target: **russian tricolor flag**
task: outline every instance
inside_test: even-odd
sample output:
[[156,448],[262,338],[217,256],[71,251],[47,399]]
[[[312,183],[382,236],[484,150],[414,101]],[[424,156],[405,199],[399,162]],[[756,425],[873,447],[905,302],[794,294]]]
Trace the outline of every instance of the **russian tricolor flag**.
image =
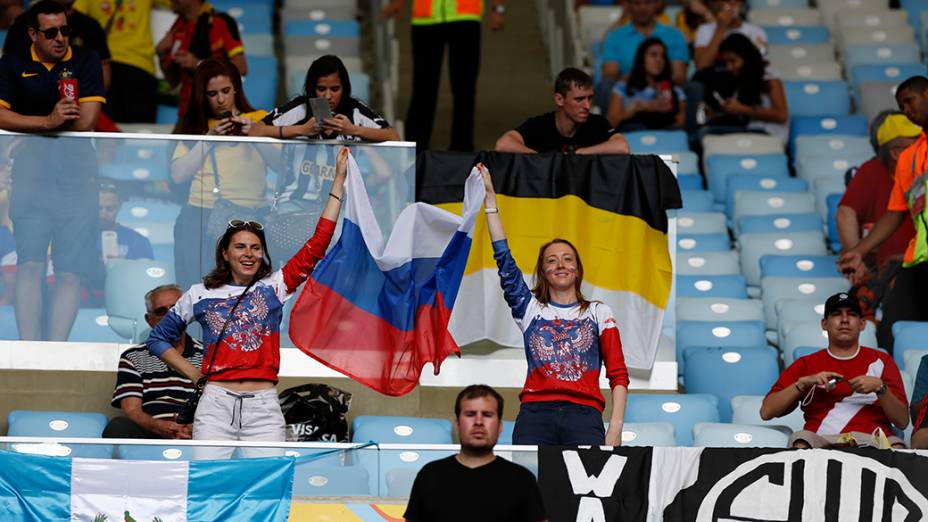
[[349,156],[344,217],[340,239],[314,270],[292,311],[289,336],[301,350],[330,367],[382,393],[395,396],[407,393],[417,385],[423,365],[431,362],[437,375],[441,362],[450,354],[461,354],[447,327],[471,247],[474,224],[485,194],[482,180],[475,168],[465,182],[463,211],[461,216],[424,203],[414,203],[401,212],[386,243],[376,220],[355,159]]

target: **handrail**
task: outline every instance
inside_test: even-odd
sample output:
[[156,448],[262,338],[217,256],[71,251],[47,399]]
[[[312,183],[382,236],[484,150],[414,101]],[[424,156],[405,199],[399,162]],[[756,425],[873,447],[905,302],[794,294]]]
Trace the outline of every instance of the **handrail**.
[[0,135],[84,138],[102,138],[148,140],[183,141],[203,141],[232,142],[236,143],[247,142],[279,144],[344,145],[348,146],[381,147],[397,147],[410,148],[415,147],[415,142],[399,141],[371,142],[363,142],[335,140],[281,139],[277,138],[249,136],[225,136],[203,135],[149,133],[91,132],[76,132],[72,131],[52,133],[23,133],[8,131],[0,129]]

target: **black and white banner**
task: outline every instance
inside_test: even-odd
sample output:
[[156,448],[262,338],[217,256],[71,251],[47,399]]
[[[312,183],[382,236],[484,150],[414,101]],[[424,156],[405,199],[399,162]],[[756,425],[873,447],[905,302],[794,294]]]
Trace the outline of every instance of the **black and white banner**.
[[544,447],[539,450],[539,482],[550,522],[661,522],[844,522],[883,521],[917,522],[928,520],[928,453],[869,449],[835,450],[727,449],[677,447],[662,448],[618,448],[611,450]]

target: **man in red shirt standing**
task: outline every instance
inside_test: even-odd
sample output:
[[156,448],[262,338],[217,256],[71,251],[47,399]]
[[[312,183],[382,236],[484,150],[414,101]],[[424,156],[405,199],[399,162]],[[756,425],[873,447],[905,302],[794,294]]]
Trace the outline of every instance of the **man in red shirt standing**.
[[[877,146],[876,157],[862,164],[849,184],[839,204],[836,221],[842,251],[852,248],[865,236],[885,212],[894,183],[894,174],[899,156],[921,133],[921,128],[912,123],[905,115],[897,111],[887,111],[881,121],[875,121],[876,127],[871,126],[871,138]],[[904,223],[890,238],[864,259],[868,270],[864,280],[851,291],[861,302],[865,318],[871,321],[883,297],[891,287],[893,278],[900,267],[909,240],[915,233],[911,218],[906,216]],[[891,336],[886,344],[881,337],[881,346],[891,346]]]
[[156,46],[162,70],[172,86],[180,85],[178,119],[182,119],[190,102],[194,73],[200,62],[208,58],[217,58],[231,61],[243,76],[247,74],[247,64],[241,39],[236,22],[228,15],[215,10],[210,4],[201,0],[171,0],[172,8],[178,17],[167,33]]
[[891,435],[891,424],[903,430],[909,423],[908,405],[899,370],[890,356],[880,350],[859,346],[859,337],[865,326],[858,299],[846,293],[838,293],[826,300],[822,329],[827,332],[828,347],[798,359],[784,371],[763,400],[759,414],[765,420],[786,415],[800,405],[804,413],[805,429],[794,433],[790,438],[790,446],[798,448],[817,448],[845,442],[856,446],[878,445],[881,438],[875,435],[877,429],[881,429],[895,449],[904,447],[903,440]]

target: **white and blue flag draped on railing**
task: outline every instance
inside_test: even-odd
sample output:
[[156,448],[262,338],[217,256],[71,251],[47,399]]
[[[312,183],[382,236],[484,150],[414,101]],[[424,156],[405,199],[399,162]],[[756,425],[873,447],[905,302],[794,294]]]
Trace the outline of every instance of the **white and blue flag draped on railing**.
[[289,457],[219,461],[140,461],[49,457],[0,451],[0,519],[21,521],[160,522],[178,522],[201,520],[286,522],[289,515],[295,460]]

